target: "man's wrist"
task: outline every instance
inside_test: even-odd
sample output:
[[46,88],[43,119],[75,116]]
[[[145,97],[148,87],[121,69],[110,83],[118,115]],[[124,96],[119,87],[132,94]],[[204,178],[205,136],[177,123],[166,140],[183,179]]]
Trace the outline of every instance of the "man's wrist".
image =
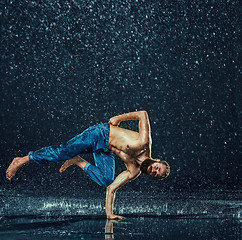
[[106,214],[106,215],[108,219],[112,217],[111,216],[114,214]]

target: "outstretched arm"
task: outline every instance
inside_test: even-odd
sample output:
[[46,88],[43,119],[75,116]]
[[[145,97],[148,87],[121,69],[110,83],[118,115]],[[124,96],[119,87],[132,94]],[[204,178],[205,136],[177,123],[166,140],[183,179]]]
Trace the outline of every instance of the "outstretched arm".
[[106,196],[106,214],[108,219],[115,219],[120,220],[124,219],[124,217],[116,215],[113,214],[113,208],[115,199],[116,191],[121,187],[131,180],[137,177],[140,173],[139,171],[135,173],[131,173],[129,170],[125,170],[127,171],[124,171],[118,175],[112,184],[107,187]]

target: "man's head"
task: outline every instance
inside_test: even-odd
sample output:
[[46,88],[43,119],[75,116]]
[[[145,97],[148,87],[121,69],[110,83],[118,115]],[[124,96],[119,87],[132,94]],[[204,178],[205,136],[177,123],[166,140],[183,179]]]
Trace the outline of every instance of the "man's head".
[[140,167],[141,172],[147,175],[149,175],[158,178],[162,180],[168,176],[170,172],[170,168],[169,164],[165,161],[161,161],[160,159],[155,159],[147,158],[147,159],[143,161]]

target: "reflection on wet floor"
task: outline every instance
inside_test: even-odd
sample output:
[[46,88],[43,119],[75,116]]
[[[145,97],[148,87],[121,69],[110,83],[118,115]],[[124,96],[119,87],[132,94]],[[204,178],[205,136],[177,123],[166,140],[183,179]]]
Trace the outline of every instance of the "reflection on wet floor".
[[240,223],[239,219],[190,218],[171,218],[149,217],[131,217],[119,222],[111,221],[104,218],[106,216],[90,217],[88,220],[88,217],[64,217],[57,219],[46,217],[45,219],[32,216],[27,219],[26,217],[16,219],[16,223],[13,219],[10,221],[1,219],[0,237],[2,240],[9,239],[19,239],[15,237],[21,237],[27,240],[33,239],[116,239],[126,239],[145,240],[149,237],[156,239],[227,239],[239,239],[240,235]]
[[113,220],[108,220],[106,221],[105,230],[105,239],[114,239],[113,224],[115,221]]
[[0,239],[23,239],[27,240],[50,239],[123,239],[145,240],[151,237],[154,239],[214,239],[239,240],[241,234],[240,230],[241,222],[241,209],[240,192],[226,195],[227,199],[221,196],[216,198],[210,193],[201,197],[201,193],[190,194],[184,193],[174,194],[169,199],[159,198],[150,198],[143,196],[139,198],[139,203],[123,197],[116,205],[116,213],[123,215],[127,218],[119,222],[106,220],[103,198],[95,196],[76,199],[71,198],[37,197],[26,196],[18,194],[14,195],[1,191],[0,205],[2,206],[0,211],[1,215],[0,220]]

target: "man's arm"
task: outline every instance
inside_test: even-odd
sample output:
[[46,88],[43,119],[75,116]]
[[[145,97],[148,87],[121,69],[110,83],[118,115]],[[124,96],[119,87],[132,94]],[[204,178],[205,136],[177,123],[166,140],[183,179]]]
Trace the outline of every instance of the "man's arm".
[[116,215],[113,214],[113,208],[115,199],[116,191],[121,187],[131,180],[137,177],[140,173],[141,172],[136,170],[136,172],[132,173],[128,170],[127,170],[125,171],[124,171],[118,175],[112,184],[107,187],[106,196],[106,214],[108,219],[116,219],[120,220],[124,219],[124,217]]
[[146,111],[136,111],[138,112],[133,112],[127,113],[120,115],[112,117],[109,122],[110,122],[110,124],[114,126],[117,126],[121,123],[119,122],[130,120],[139,120],[139,136],[140,140],[144,143],[148,143],[150,139],[150,125],[148,115]]
[[135,112],[131,112],[115,116],[110,119],[110,123],[115,126],[119,125],[120,122],[130,120],[141,120],[142,116],[146,111],[139,111]]

